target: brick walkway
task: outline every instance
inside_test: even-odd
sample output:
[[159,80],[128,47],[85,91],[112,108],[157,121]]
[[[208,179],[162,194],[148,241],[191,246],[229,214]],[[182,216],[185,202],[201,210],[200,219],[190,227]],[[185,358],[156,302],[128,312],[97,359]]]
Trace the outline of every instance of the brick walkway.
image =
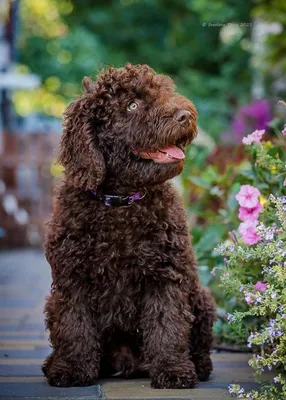
[[215,370],[210,381],[201,384],[194,390],[151,390],[149,380],[121,380],[117,379],[101,381],[95,386],[83,388],[53,388],[47,384],[42,374],[40,367],[44,358],[50,351],[47,334],[44,327],[43,318],[43,310],[45,298],[49,291],[50,283],[50,269],[42,252],[33,250],[23,250],[25,251],[4,252],[0,253],[0,399],[9,400],[23,398],[31,400],[80,399],[80,400],[103,399],[167,399],[216,400],[232,399],[227,393],[229,383],[244,383],[245,388],[252,384],[252,375],[247,363],[248,356],[240,354],[235,355],[223,353],[213,355]]

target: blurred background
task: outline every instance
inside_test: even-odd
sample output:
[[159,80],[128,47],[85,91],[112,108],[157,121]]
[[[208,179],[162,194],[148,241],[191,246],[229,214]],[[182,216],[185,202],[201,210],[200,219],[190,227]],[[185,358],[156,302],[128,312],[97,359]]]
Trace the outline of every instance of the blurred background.
[[217,336],[226,343],[233,343],[231,328],[223,320],[225,310],[232,307],[221,296],[215,277],[210,272],[223,261],[213,253],[213,248],[228,237],[228,233],[237,226],[237,204],[233,198],[239,187],[236,176],[242,174],[248,160],[241,144],[242,137],[257,129],[266,129],[270,141],[273,130],[282,128],[285,121],[285,110],[277,105],[278,100],[286,98],[286,2],[282,0],[211,0],[0,0],[0,250],[7,255],[21,248],[42,248],[45,225],[50,216],[52,190],[62,174],[61,166],[55,163],[55,151],[61,132],[61,115],[67,104],[81,92],[81,79],[86,75],[95,78],[97,71],[107,65],[121,66],[127,62],[149,64],[157,71],[172,76],[180,92],[193,100],[199,112],[200,135],[188,152],[184,173],[176,182],[184,198],[202,282],[212,288],[218,302],[221,318],[216,327]]

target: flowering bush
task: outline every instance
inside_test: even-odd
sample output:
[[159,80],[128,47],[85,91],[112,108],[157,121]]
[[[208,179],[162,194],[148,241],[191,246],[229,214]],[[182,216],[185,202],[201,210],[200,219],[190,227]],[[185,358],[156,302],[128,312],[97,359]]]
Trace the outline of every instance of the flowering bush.
[[240,326],[248,319],[253,319],[252,330],[248,332],[248,347],[252,349],[255,354],[249,363],[255,370],[257,375],[261,375],[264,370],[275,369],[276,373],[272,383],[266,382],[259,391],[255,390],[247,392],[238,385],[231,385],[229,389],[230,393],[244,399],[275,400],[285,400],[286,396],[286,192],[285,137],[285,129],[277,137],[274,143],[261,141],[265,131],[257,131],[243,139],[251,155],[251,169],[242,174],[246,178],[235,197],[239,204],[238,217],[241,221],[238,230],[240,238],[236,232],[232,232],[233,243],[225,242],[215,250],[224,257],[225,264],[221,276],[221,284],[227,294],[235,295],[238,301],[244,302],[247,307],[245,310],[237,310],[227,316],[230,324]]
[[[219,286],[220,281],[218,272],[223,268],[223,258],[213,251],[216,246],[227,239],[233,230],[237,228],[240,222],[244,222],[248,219],[246,214],[252,214],[254,220],[263,218],[266,212],[265,201],[271,192],[278,196],[281,191],[281,177],[277,180],[275,174],[275,163],[271,164],[270,170],[261,167],[258,171],[255,167],[257,157],[262,160],[265,156],[257,153],[254,149],[257,143],[245,146],[241,142],[244,135],[240,135],[240,144],[235,145],[228,142],[218,143],[212,149],[195,144],[189,147],[184,170],[180,177],[191,232],[192,240],[195,250],[200,277],[203,284],[210,287],[218,305],[218,319],[215,325],[214,330],[217,345],[222,348],[238,348],[247,350],[246,341],[249,331],[256,322],[255,318],[244,319],[242,327],[235,324],[230,325],[226,321],[226,313],[232,313],[234,309],[242,311],[247,309],[247,303],[239,300],[234,292],[227,298]],[[273,120],[269,122],[269,112],[265,113],[264,122],[260,124],[257,119],[245,121],[244,132],[245,137],[255,129],[259,131],[262,140],[268,140],[262,143],[260,152],[265,151],[266,157],[270,156],[276,162],[283,160],[283,145],[281,132],[283,128],[282,120],[283,116],[279,110],[273,108]],[[250,185],[257,188],[262,195],[258,197],[260,205],[253,210],[243,207],[238,211],[239,204],[235,197],[240,189],[241,185]],[[254,267],[259,270],[259,266],[251,264],[243,269],[246,276],[253,272]],[[235,137],[234,129],[230,136]],[[276,143],[271,145],[270,140]],[[280,157],[275,157],[276,152]],[[263,212],[259,210],[263,206]],[[258,176],[261,172],[263,177]]]

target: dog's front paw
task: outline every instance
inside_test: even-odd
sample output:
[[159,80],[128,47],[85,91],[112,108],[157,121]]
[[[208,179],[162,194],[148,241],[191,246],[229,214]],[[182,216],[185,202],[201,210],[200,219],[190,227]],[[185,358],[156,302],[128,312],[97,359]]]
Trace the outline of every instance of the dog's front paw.
[[212,361],[209,355],[205,355],[201,357],[193,360],[195,361],[194,362],[199,381],[207,381],[213,369]]
[[153,374],[151,382],[151,387],[158,389],[187,389],[195,387],[198,382],[198,379],[196,374],[192,363],[190,363],[190,367],[186,369],[185,367],[180,369],[180,366],[172,368],[168,368],[163,371],[159,371]]
[[48,381],[51,386],[63,387],[80,386],[89,386],[94,384],[97,378],[97,374],[95,369],[92,370],[92,366],[88,365],[80,364],[75,365],[68,363],[64,360],[59,358],[56,358],[51,355],[47,359],[43,365],[42,370]]

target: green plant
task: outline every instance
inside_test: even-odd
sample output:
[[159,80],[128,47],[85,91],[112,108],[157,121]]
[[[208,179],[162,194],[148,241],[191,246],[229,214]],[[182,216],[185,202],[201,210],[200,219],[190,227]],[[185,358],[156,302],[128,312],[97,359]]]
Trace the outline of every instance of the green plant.
[[[228,391],[239,398],[263,400],[280,400],[285,399],[286,393],[286,283],[286,190],[285,139],[282,135],[278,136],[274,144],[269,142],[260,142],[263,132],[259,136],[256,132],[244,139],[250,153],[252,161],[248,176],[248,184],[242,186],[236,197],[240,205],[239,215],[242,221],[238,230],[242,235],[233,234],[234,243],[225,242],[215,250],[223,256],[225,261],[221,278],[221,285],[227,295],[235,295],[238,303],[244,303],[245,307],[243,311],[236,309],[233,313],[228,315],[228,320],[233,326],[242,327],[250,317],[256,322],[248,333],[248,347],[253,349],[256,353],[249,363],[254,369],[257,377],[266,369],[277,369],[273,382],[261,382],[261,391],[254,390],[247,392],[238,385],[231,385]],[[269,199],[265,204],[262,213],[259,200],[260,191]]]

